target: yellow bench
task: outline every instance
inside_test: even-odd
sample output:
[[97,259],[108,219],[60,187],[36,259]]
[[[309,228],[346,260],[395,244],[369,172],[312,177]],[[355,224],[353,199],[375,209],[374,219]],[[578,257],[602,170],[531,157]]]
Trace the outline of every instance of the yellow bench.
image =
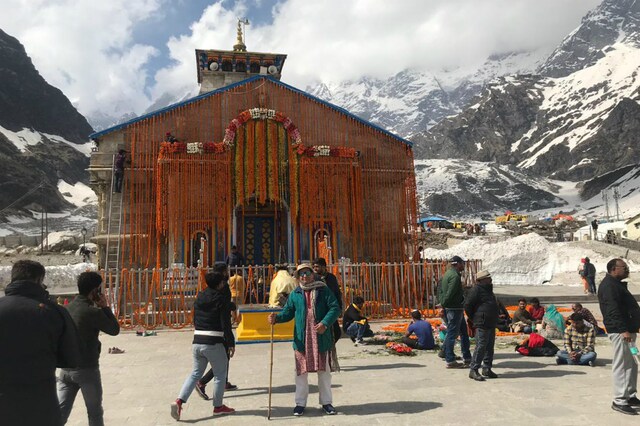
[[[277,308],[272,308],[265,305],[241,305],[237,308],[240,315],[240,323],[236,330],[237,335],[236,340],[238,344],[263,343],[270,342],[271,334],[271,326],[268,321],[269,314],[279,312],[283,309]],[[284,342],[293,340],[293,336],[294,320],[284,323],[274,325],[274,342]]]

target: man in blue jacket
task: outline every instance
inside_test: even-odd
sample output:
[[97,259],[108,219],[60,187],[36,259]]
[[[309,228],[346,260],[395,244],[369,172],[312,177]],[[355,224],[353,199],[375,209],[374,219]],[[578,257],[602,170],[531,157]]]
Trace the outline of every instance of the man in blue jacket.
[[[460,256],[453,256],[450,262],[450,267],[444,275],[438,290],[438,296],[439,302],[445,311],[447,330],[444,346],[446,365],[447,368],[457,368],[468,367],[471,361],[470,344],[466,325],[464,321],[464,313],[463,309],[464,297],[461,274],[465,267],[465,262]],[[465,364],[461,364],[455,360],[454,347],[455,343],[458,336],[460,336],[462,354]]]
[[335,355],[333,338],[330,329],[340,314],[338,302],[332,291],[321,281],[315,281],[314,272],[310,264],[301,264],[297,268],[298,287],[291,293],[282,311],[277,314],[271,313],[268,320],[272,324],[287,322],[295,318],[293,338],[293,344],[296,367],[296,387],[294,415],[299,416],[303,415],[306,405],[309,391],[308,380],[308,372],[318,372],[319,401],[325,414],[334,415],[336,411],[332,404],[331,381],[331,372],[339,369]]

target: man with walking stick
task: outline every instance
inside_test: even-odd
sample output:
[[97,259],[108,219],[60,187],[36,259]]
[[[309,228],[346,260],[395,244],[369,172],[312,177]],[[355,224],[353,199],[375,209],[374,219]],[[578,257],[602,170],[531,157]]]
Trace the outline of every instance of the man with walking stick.
[[287,322],[295,318],[293,340],[296,369],[296,386],[294,416],[302,416],[306,407],[309,390],[308,381],[308,372],[318,372],[319,403],[326,414],[333,415],[336,411],[332,404],[331,381],[331,372],[340,370],[335,355],[332,334],[328,331],[340,314],[339,306],[335,296],[322,281],[314,281],[314,273],[310,264],[302,264],[297,267],[295,276],[298,280],[298,287],[291,293],[283,310],[277,314],[273,313],[268,316],[270,324]]

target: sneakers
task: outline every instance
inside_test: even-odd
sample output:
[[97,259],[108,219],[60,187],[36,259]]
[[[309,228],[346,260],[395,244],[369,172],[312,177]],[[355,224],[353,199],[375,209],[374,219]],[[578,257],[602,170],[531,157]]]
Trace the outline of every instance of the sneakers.
[[178,398],[172,405],[171,403],[171,417],[175,419],[176,420],[180,420],[180,416],[181,414],[183,401],[182,400]]
[[592,361],[589,361],[588,364],[590,367],[595,367],[595,363],[592,359]]
[[355,346],[362,345],[366,345],[366,344],[362,338],[358,339],[357,338],[354,344]]
[[483,368],[482,371],[482,376],[493,379],[498,378],[498,375],[495,373],[489,368]]
[[466,368],[470,367],[471,361],[472,360],[464,360],[463,363],[463,367]]
[[236,385],[231,384],[230,382],[226,382],[225,387],[225,391],[233,391],[238,389],[238,386]]
[[293,415],[296,416],[302,416],[304,413],[305,407],[301,406],[296,406],[293,410]]
[[485,381],[485,378],[477,371],[479,370],[470,370],[469,374],[469,378],[470,378],[477,381]]
[[456,361],[455,361],[451,363],[447,363],[446,366],[447,369],[456,369],[463,368],[463,364],[460,363]]
[[630,406],[640,406],[640,399],[639,399],[636,397],[631,397],[633,398],[629,398],[627,401]]
[[333,415],[337,414],[337,412],[334,407],[330,404],[324,404],[326,405],[322,405],[322,408],[326,415]]
[[214,416],[217,415],[231,414],[235,413],[235,409],[228,407],[227,406],[223,404],[223,405],[214,408],[213,413]]
[[209,400],[209,398],[205,391],[206,385],[202,384],[201,382],[197,382],[196,385],[195,389],[198,394],[201,398],[205,400]]
[[621,413],[629,415],[638,415],[638,413],[629,405],[621,405],[614,403],[612,403],[612,407],[611,408],[615,411],[621,412]]

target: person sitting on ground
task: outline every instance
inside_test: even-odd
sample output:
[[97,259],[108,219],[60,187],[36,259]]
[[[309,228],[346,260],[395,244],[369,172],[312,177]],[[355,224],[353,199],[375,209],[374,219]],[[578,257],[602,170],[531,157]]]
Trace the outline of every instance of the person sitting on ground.
[[580,303],[572,303],[572,309],[573,313],[580,313],[583,317],[587,326],[592,325],[595,331],[596,335],[607,335],[603,328],[600,328],[597,321],[593,315],[588,309],[583,307]]
[[527,334],[531,333],[533,324],[535,322],[526,308],[527,304],[525,297],[518,300],[518,309],[514,312],[512,320],[511,329],[516,332],[523,332]]
[[541,333],[545,338],[550,339],[559,339],[563,338],[564,334],[565,322],[564,317],[558,311],[554,304],[549,305],[545,314],[543,318],[541,329]]
[[270,287],[269,306],[272,307],[284,307],[284,306],[289,295],[294,291],[297,286],[297,282],[295,278],[288,273],[288,264],[278,264],[276,267],[276,274],[271,283]]
[[362,310],[364,306],[364,299],[360,296],[355,296],[352,304],[351,304],[344,313],[343,318],[343,330],[351,339],[356,345],[363,343],[363,337],[372,337],[373,333],[370,328],[367,318],[362,315]]
[[496,299],[499,313],[498,316],[498,321],[496,327],[499,331],[506,332],[510,332],[511,317],[508,311],[502,302],[497,298]]
[[564,344],[565,350],[558,351],[556,361],[558,365],[563,364],[575,365],[574,364],[594,366],[597,355],[594,350],[595,342],[595,333],[594,328],[586,325],[582,314],[578,313],[573,313],[570,318],[572,323],[564,330]]
[[531,315],[532,319],[537,323],[541,323],[545,313],[545,309],[540,303],[539,299],[535,297],[531,299],[531,305],[527,309]]
[[[403,338],[403,343],[414,349],[424,350],[435,349],[435,344],[433,334],[433,330],[431,324],[427,321],[422,320],[420,310],[414,309],[411,313],[412,320],[407,332]],[[413,339],[409,336],[413,334],[417,335],[417,339]]]
[[515,347],[515,350],[522,355],[527,356],[555,356],[559,350],[559,348],[555,344],[538,333],[532,333],[525,338],[522,342]]

